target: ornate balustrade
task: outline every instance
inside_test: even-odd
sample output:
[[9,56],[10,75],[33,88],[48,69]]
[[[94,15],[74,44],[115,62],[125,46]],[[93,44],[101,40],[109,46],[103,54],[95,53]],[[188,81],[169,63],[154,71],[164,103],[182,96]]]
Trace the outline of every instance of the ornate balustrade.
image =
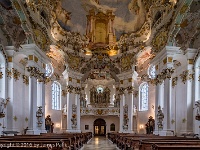
[[88,115],[100,116],[109,115],[115,115],[119,116],[120,111],[119,108],[111,107],[107,107],[109,108],[81,108],[81,116]]

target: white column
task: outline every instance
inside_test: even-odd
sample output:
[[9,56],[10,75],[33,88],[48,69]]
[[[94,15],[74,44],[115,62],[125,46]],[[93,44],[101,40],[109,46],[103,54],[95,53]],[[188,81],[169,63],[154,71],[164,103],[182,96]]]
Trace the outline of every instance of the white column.
[[199,75],[200,77],[200,66],[197,66],[195,69],[195,81],[194,79],[195,83],[194,82],[195,86],[195,101],[193,105],[195,109],[194,108],[193,115],[194,121],[194,125],[193,129],[194,128],[193,130],[194,134],[199,134],[200,137],[200,130],[199,125],[200,127],[200,121],[196,120],[195,117],[197,115],[197,111],[198,107],[197,109],[194,105],[196,101],[200,100],[200,83],[199,79],[200,81]]
[[76,98],[77,112],[77,130],[76,128],[77,131],[75,132],[81,132],[80,127],[80,94],[76,94]]
[[122,133],[123,131],[123,107],[125,103],[124,100],[124,94],[121,94],[120,97],[120,129],[119,127],[120,131],[118,132]]
[[171,133],[172,134],[170,126],[171,122],[172,107],[172,81],[170,77],[170,79],[166,78],[164,81],[164,103],[163,107],[160,107],[164,109],[162,110],[164,114],[163,125],[163,131],[167,134]]
[[41,133],[46,133],[45,126],[45,115],[46,117],[45,112],[45,91],[44,82],[37,82],[37,107],[42,106],[42,110],[43,114],[42,121],[43,122],[41,127],[38,127],[38,131],[39,129]]
[[29,124],[27,134],[40,134],[40,133],[37,128],[37,120],[36,116],[37,106],[37,82],[35,78],[36,77],[29,77],[29,119],[28,117]]
[[163,107],[164,103],[163,105],[164,95],[164,88],[163,90],[164,84],[162,83],[163,84],[158,83],[156,86],[156,93],[155,108],[155,129],[154,134],[161,134],[159,133],[160,129],[158,129],[157,122],[157,118],[158,108],[160,105],[162,109]]
[[10,98],[9,102],[7,106],[7,112],[6,116],[7,120],[7,126],[5,125],[5,121],[4,120],[2,126],[7,127],[6,128],[2,130],[10,130],[12,131],[14,126],[13,123],[14,125],[13,115],[13,111],[14,95],[14,83],[15,83],[13,78],[11,78],[7,77],[8,91],[8,97]]
[[128,116],[129,120],[128,125],[128,131],[129,133],[133,132],[133,93],[131,92],[132,93],[127,93],[126,95],[126,99],[128,107]]
[[71,122],[72,114],[72,105],[75,104],[75,94],[72,92],[68,92],[67,97],[67,109],[68,107],[67,114],[67,128],[66,132],[75,132],[73,131],[77,132],[73,129],[72,128],[72,120]]

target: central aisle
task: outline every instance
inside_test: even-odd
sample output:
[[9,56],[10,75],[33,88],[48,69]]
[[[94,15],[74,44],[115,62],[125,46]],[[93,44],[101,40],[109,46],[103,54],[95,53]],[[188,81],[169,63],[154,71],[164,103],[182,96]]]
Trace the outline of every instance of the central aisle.
[[93,137],[89,143],[84,145],[83,148],[83,150],[117,150],[117,149],[116,145],[112,144],[111,140],[110,142],[106,137]]

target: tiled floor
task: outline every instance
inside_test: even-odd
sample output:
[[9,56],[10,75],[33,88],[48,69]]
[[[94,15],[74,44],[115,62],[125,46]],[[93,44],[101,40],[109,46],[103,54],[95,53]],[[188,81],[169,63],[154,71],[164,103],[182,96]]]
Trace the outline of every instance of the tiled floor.
[[117,149],[116,145],[112,144],[111,140],[110,142],[106,137],[93,137],[89,142],[89,143],[84,145],[83,148],[83,150],[117,150]]

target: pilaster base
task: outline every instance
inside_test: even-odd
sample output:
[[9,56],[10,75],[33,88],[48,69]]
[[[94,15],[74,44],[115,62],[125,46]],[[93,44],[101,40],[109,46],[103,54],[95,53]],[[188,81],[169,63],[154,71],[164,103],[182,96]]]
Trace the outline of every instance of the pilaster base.
[[136,133],[134,131],[130,130],[122,130],[124,131],[119,131],[119,133]]
[[162,131],[157,130],[153,132],[153,134],[161,136],[175,136],[175,134],[173,130],[169,130],[165,131],[161,130]]
[[192,130],[183,130],[181,131],[180,132],[178,136],[180,136],[191,137],[192,136],[193,138],[194,134]]
[[66,133],[81,133],[81,130],[78,130],[68,129],[67,128]]
[[47,131],[45,130],[27,130],[26,133],[28,135],[40,135],[42,133],[47,133]]

